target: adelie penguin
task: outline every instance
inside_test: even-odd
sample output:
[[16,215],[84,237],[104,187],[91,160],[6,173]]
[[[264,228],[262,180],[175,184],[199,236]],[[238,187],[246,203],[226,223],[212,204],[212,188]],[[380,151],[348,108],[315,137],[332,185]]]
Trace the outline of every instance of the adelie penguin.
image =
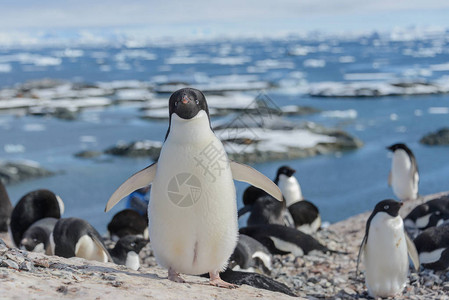
[[137,235],[142,237],[148,240],[148,220],[136,211],[132,209],[125,209],[115,214],[110,222],[107,227],[110,238],[114,241],[116,241],[123,237],[127,235]]
[[321,217],[318,208],[311,202],[303,198],[301,188],[297,180],[294,175],[296,171],[288,166],[283,166],[278,169],[274,182],[279,186],[286,202],[286,205],[293,219],[296,229],[308,234],[316,232],[321,226]]
[[109,210],[124,197],[135,190],[147,185],[152,184],[148,213],[149,219],[149,234],[154,255],[159,264],[168,269],[168,279],[178,282],[184,282],[179,273],[197,275],[209,272],[210,276],[210,284],[221,287],[236,287],[220,279],[219,272],[224,269],[236,245],[238,232],[236,197],[233,179],[247,182],[266,191],[281,202],[282,196],[277,186],[265,176],[248,166],[229,161],[221,142],[212,131],[206,99],[201,91],[189,87],[174,92],[169,99],[169,125],[158,161],[132,176],[115,191],[107,203],[105,211]]
[[25,232],[20,242],[19,247],[24,250],[41,253],[51,254],[50,243],[50,236],[55,226],[59,219],[53,218],[45,218],[37,221],[32,224]]
[[273,254],[280,254],[282,255],[291,253],[295,256],[301,256],[306,255],[314,251],[336,253],[344,254],[341,252],[332,250],[321,244],[311,236],[294,228],[273,224],[268,224],[269,225],[243,227],[239,230],[240,234],[248,235],[261,243]]
[[80,257],[89,260],[93,260],[102,262],[113,261],[107,249],[106,248],[100,235],[95,228],[86,221],[78,218],[64,218],[58,220],[50,237],[51,253],[55,255],[67,258],[74,257]]
[[367,287],[369,295],[375,298],[380,297],[388,297],[393,296],[401,292],[405,288],[409,267],[409,263],[408,256],[409,254],[415,268],[419,270],[419,260],[417,251],[413,243],[405,232],[402,219],[399,215],[399,210],[403,203],[392,200],[383,200],[376,205],[366,224],[365,235],[361,244],[358,256],[356,274],[358,273],[359,260],[363,257],[365,268],[365,283]]
[[258,241],[251,237],[244,234],[239,234],[238,241],[237,245],[233,253],[230,258],[229,268],[235,271],[256,272],[260,272],[270,274],[272,267],[272,261],[271,254],[265,246]]
[[438,226],[444,223],[444,221],[449,219],[449,196],[442,196],[442,197],[435,199],[430,200],[422,204],[415,207],[404,219],[404,223],[407,229],[415,229],[422,230],[426,229],[430,227]]
[[120,238],[113,249],[109,250],[110,255],[115,263],[121,265],[125,265],[129,268],[133,270],[138,270],[140,267],[140,262],[139,253],[146,244],[148,244],[149,240],[138,236],[132,235],[127,235]]
[[438,271],[445,270],[449,268],[449,224],[447,224],[437,227],[432,227],[425,230],[415,238],[414,242],[416,247],[419,254],[419,260],[423,267]]
[[387,149],[393,152],[393,156],[391,170],[389,174],[388,182],[389,186],[392,186],[393,192],[400,201],[412,200],[418,198],[418,192],[419,174],[416,159],[412,151],[404,144],[400,143],[387,147]]
[[44,189],[40,189],[28,193],[21,198],[15,206],[11,214],[10,231],[12,236],[12,240],[17,247],[19,245],[25,231],[35,222],[44,218],[50,217],[59,219],[64,211],[64,204],[60,197],[55,194],[51,191]]
[[9,197],[5,187],[2,181],[0,179],[0,232],[7,232],[10,221],[11,213],[13,208]]

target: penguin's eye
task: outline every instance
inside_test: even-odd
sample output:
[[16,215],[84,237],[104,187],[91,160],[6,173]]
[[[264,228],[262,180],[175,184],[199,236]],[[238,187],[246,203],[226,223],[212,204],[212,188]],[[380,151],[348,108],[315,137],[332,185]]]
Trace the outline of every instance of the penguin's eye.
[[37,242],[37,238],[33,238],[33,241],[36,242]]
[[199,105],[199,100],[197,100],[199,99],[195,100],[196,104]]
[[174,103],[175,107],[179,106],[178,105],[178,101],[177,101]]
[[131,245],[131,247],[135,247],[136,244],[133,242],[129,245]]
[[389,209],[389,205],[385,205],[384,208],[384,210],[388,210]]

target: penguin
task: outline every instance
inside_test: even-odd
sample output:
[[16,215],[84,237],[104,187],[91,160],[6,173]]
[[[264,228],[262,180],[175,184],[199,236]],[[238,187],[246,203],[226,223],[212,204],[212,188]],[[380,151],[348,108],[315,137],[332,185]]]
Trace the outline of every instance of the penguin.
[[34,252],[50,254],[51,253],[50,246],[50,236],[58,220],[58,219],[49,217],[41,219],[32,224],[24,233],[19,245],[20,249],[29,251]]
[[5,187],[2,181],[0,179],[0,232],[7,232],[10,221],[11,213],[13,208],[9,197]]
[[271,274],[272,265],[272,261],[271,254],[266,247],[259,242],[253,238],[244,234],[240,234],[239,236],[237,245],[233,253],[230,258],[230,262],[228,267],[233,270],[239,271],[252,272],[262,272],[267,274]]
[[393,156],[391,169],[388,180],[388,185],[391,186],[395,195],[400,201],[412,200],[418,198],[418,192],[419,174],[416,159],[412,151],[404,144],[399,143],[387,147],[387,149],[393,152]]
[[430,200],[422,204],[415,207],[404,219],[404,224],[408,230],[408,228],[413,229],[424,230],[428,228],[441,225],[444,221],[449,219],[449,196],[447,195],[439,198]]
[[360,260],[363,254],[365,269],[365,283],[367,287],[369,295],[375,298],[380,297],[388,297],[393,296],[401,292],[405,288],[409,267],[408,253],[416,270],[419,269],[419,260],[416,248],[404,230],[403,221],[399,214],[399,210],[403,203],[389,199],[378,202],[366,223],[365,235],[360,246],[357,262],[356,274],[358,274],[358,268]]
[[108,211],[124,197],[135,190],[152,183],[148,210],[149,222],[149,232],[153,253],[159,265],[168,269],[168,279],[177,282],[184,282],[179,273],[198,275],[208,272],[210,276],[210,284],[218,287],[235,288],[235,285],[224,282],[218,274],[223,270],[237,243],[238,230],[236,196],[233,179],[246,182],[263,189],[281,202],[282,195],[277,186],[269,179],[251,167],[228,160],[223,144],[212,131],[206,99],[201,91],[191,88],[184,88],[173,93],[169,100],[169,127],[157,162],[133,175],[116,190],[108,201],[104,211]]
[[290,253],[296,256],[301,256],[306,255],[314,251],[336,253],[343,253],[332,250],[321,244],[311,236],[302,232],[297,229],[275,224],[268,224],[269,225],[243,227],[239,230],[240,234],[248,235],[261,243],[273,254],[280,254],[282,255]]
[[64,211],[64,204],[61,198],[51,191],[44,189],[39,189],[28,193],[21,198],[15,206],[11,214],[10,231],[12,236],[12,240],[17,247],[22,239],[22,237],[24,232],[35,222],[43,218],[50,217],[59,219]]
[[93,260],[103,262],[114,262],[104,244],[100,235],[95,228],[86,221],[78,218],[63,218],[58,220],[50,237],[51,254],[67,258],[74,257],[80,257],[89,260]]
[[143,237],[145,239],[149,238],[148,234],[148,230],[147,223],[148,225],[148,220],[136,211],[132,209],[125,209],[114,215],[114,216],[107,226],[108,231],[110,238],[114,241],[116,241],[123,237],[127,235],[135,235]]
[[114,262],[119,265],[125,265],[129,268],[136,271],[140,268],[140,261],[139,254],[143,247],[144,247],[148,244],[149,240],[138,236],[132,235],[127,235],[120,238],[113,249],[109,250],[109,252]]
[[321,225],[321,217],[318,208],[311,202],[303,198],[301,188],[296,178],[293,176],[296,171],[288,166],[281,166],[278,170],[274,181],[279,187],[284,197],[289,212],[292,217],[295,228],[310,235],[320,229]]
[[243,199],[249,198],[248,195],[254,192],[259,195],[258,198],[250,200],[250,205],[243,206],[238,212],[238,216],[239,218],[249,212],[250,214],[247,221],[248,226],[271,224],[277,224],[290,227],[294,227],[294,222],[285,204],[285,201],[280,202],[270,195],[259,189],[253,186],[249,186],[244,192]]
[[289,287],[284,284],[273,279],[265,275],[251,272],[245,272],[232,270],[228,268],[223,272],[220,273],[221,277],[228,282],[233,284],[240,285],[245,284],[259,289],[263,289],[271,291],[276,292],[282,293],[294,297],[298,297]]
[[419,260],[423,267],[437,271],[441,270],[445,270],[449,268],[449,224],[447,224],[437,227],[432,227],[425,230],[414,239],[414,243],[416,247],[419,254]]

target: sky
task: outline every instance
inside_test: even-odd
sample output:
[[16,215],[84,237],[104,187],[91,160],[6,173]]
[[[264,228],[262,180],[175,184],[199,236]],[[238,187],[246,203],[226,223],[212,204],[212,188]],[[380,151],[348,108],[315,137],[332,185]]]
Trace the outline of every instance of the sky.
[[174,0],[153,1],[131,0],[68,0],[64,1],[56,0],[0,0],[0,31],[41,30],[66,30],[96,28],[114,28],[126,30],[140,29],[155,35],[200,35],[229,34],[233,35],[257,33],[274,34],[290,32],[304,32],[318,30],[326,32],[364,31],[373,30],[389,30],[396,27],[406,27],[413,26],[428,27],[432,26],[449,27],[449,0],[378,0],[374,1],[350,0],[232,0],[223,1],[203,0],[178,1]]

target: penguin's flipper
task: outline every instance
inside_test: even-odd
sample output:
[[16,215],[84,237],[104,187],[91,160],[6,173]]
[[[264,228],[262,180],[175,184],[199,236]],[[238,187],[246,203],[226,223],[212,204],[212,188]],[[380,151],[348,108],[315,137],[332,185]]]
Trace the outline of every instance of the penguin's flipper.
[[420,266],[419,257],[416,247],[412,240],[411,240],[406,232],[404,232],[407,248],[408,254],[410,257],[414,266],[415,270],[419,271]]
[[265,191],[279,201],[282,201],[282,194],[280,190],[277,185],[264,175],[251,167],[247,165],[241,164],[230,160],[230,165],[232,173],[234,180],[246,182],[252,185]]
[[156,173],[157,167],[157,163],[153,163],[153,164],[138,172],[133,175],[124,182],[112,195],[108,201],[105,208],[105,212],[109,211],[113,207],[123,198],[138,189],[146,186],[150,184],[154,180]]
[[392,173],[390,170],[388,178],[388,186],[391,187],[392,183]]
[[365,235],[360,246],[357,259],[356,274],[356,280],[358,276],[358,273],[359,265],[362,254],[365,250],[367,240],[367,236]]
[[[109,262],[114,262],[109,252],[106,248],[103,242],[94,234],[89,234],[89,237],[93,240],[97,247],[97,250],[105,253]],[[100,253],[98,253],[99,255],[100,257]]]
[[251,205],[247,205],[238,210],[238,218],[239,218],[250,211],[251,211]]

